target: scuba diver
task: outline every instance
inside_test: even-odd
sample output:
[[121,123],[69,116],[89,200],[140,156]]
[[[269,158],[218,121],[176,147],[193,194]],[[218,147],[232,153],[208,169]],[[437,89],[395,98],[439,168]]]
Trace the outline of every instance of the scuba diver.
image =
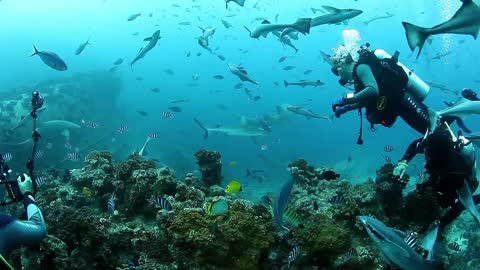
[[[0,157],[0,194],[0,206],[4,206],[18,202],[23,202],[25,210],[27,214],[27,220],[19,220],[9,215],[0,213],[0,261],[10,269],[14,269],[4,257],[9,255],[10,252],[23,245],[28,246],[39,244],[46,235],[46,227],[42,213],[38,207],[34,198],[34,194],[37,189],[36,183],[32,179],[34,176],[34,155],[40,135],[36,128],[37,112],[43,105],[43,97],[38,91],[32,92],[32,110],[30,115],[33,119],[33,132],[32,136],[34,143],[32,151],[32,155],[27,161],[26,165],[30,175],[24,174],[20,175],[15,179],[10,177],[12,171],[6,163],[1,154]],[[10,201],[4,201],[5,197],[7,192]],[[4,269],[1,264],[0,262],[0,269]]]
[[425,136],[416,140],[411,143],[402,159],[399,161],[394,169],[393,174],[401,179],[406,171],[409,162],[419,153],[424,153],[426,161],[425,168],[430,177],[424,182],[417,185],[416,192],[424,190],[429,187],[435,192],[437,202],[442,209],[450,208],[440,221],[441,229],[449,224],[466,209],[471,213],[475,220],[480,226],[480,215],[475,205],[480,202],[480,195],[476,196],[471,196],[478,186],[478,181],[476,175],[476,161],[475,150],[473,144],[459,132],[459,136],[457,138],[451,130],[447,122],[440,122],[433,132],[427,132]]
[[27,213],[27,221],[20,220],[8,215],[0,213],[0,259],[8,265],[3,256],[7,256],[11,251],[23,245],[30,246],[38,244],[46,235],[46,227],[43,216],[35,201],[33,195],[34,189],[32,180],[28,175],[24,174],[17,178],[16,182],[18,187],[18,190],[22,196],[25,209]]
[[[345,44],[340,46],[331,57],[333,64],[331,71],[340,78],[339,83],[343,86],[353,82],[355,93],[350,93],[336,101],[331,107],[337,118],[348,111],[359,110],[361,116],[361,109],[366,107],[366,116],[371,125],[380,124],[386,127],[391,127],[399,116],[411,127],[423,135],[430,126],[430,119],[434,114],[423,102],[429,91],[430,87],[414,73],[398,61],[398,51],[392,56],[380,49],[374,50],[369,49],[370,44],[360,47],[356,44],[360,39],[359,33],[355,30],[347,30],[343,32]],[[443,119],[449,123],[460,118],[456,117],[451,117]],[[362,121],[358,143],[362,145]],[[460,126],[462,130],[465,125],[461,121]]]

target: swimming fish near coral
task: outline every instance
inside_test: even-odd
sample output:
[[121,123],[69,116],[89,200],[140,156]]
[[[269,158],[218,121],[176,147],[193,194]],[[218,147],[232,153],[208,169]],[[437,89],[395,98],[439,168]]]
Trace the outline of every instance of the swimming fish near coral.
[[329,200],[329,202],[333,205],[337,205],[335,206],[342,205],[345,203],[345,199],[343,195],[336,195]]
[[228,212],[229,208],[229,205],[227,200],[225,199],[218,199],[209,203],[206,209],[206,213],[213,216],[220,215],[225,213]]
[[83,187],[82,190],[82,194],[87,197],[91,197],[93,193],[88,187]]
[[115,211],[115,201],[116,199],[115,190],[111,195],[107,202],[107,209],[109,213],[113,214]]
[[327,170],[322,172],[322,177],[323,175],[324,180],[329,180],[327,181],[338,179],[340,176],[341,175],[331,170]]
[[35,183],[37,187],[37,188],[45,184],[47,181],[48,180],[47,177],[43,176],[39,176],[41,177],[37,177],[35,180]]
[[233,194],[238,193],[242,191],[242,187],[241,183],[235,180],[232,180],[227,186],[225,189],[225,192]]
[[156,208],[164,209],[164,210],[168,211],[172,211],[172,206],[170,202],[165,198],[161,197],[156,197],[158,198],[153,198],[149,200],[147,200],[150,204]]
[[289,252],[288,261],[288,268],[290,268],[291,263],[297,259],[300,254],[300,248],[298,246],[294,246],[292,250]]

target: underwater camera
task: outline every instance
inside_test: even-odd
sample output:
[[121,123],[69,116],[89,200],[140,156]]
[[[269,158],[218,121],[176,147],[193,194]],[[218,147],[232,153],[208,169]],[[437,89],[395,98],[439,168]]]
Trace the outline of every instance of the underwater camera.
[[[19,188],[18,183],[16,179],[9,179],[12,171],[4,161],[0,159],[0,206],[5,206],[13,203],[23,201],[23,196]],[[10,200],[11,201],[4,201],[5,193],[6,191]]]

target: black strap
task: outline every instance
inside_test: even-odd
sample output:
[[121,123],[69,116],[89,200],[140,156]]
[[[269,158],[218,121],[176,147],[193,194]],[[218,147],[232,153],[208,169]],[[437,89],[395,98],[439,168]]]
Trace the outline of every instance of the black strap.
[[39,140],[41,136],[40,135],[37,131],[36,124],[37,126],[37,117],[38,117],[37,113],[37,109],[34,109],[30,114],[33,119],[33,131],[32,136],[34,143],[32,150],[31,158],[27,160],[26,166],[29,171],[29,175],[33,181],[35,179],[34,174],[34,168],[35,154],[37,150],[37,145]]
[[360,108],[359,110],[360,122],[359,135],[357,139],[357,145],[363,145],[363,137],[362,139],[363,131],[363,118],[362,109]]

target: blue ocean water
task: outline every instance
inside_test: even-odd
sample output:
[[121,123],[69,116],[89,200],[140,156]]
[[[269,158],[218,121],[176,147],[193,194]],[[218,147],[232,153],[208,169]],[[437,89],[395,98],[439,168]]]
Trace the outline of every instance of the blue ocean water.
[[[423,79],[443,84],[452,89],[475,88],[478,71],[475,64],[478,54],[476,41],[471,36],[453,35],[433,36],[431,45],[426,45],[418,59],[411,55],[401,22],[406,21],[419,25],[432,26],[450,18],[462,3],[454,0],[428,1],[304,1],[260,0],[254,9],[255,1],[247,1],[244,9],[231,2],[226,10],[224,1],[144,1],[108,0],[63,1],[3,0],[0,4],[0,17],[2,21],[0,84],[2,89],[26,86],[50,79],[67,78],[77,73],[107,71],[116,59],[121,58],[125,61],[116,72],[123,80],[123,89],[113,111],[104,111],[95,119],[99,124],[112,123],[129,126],[129,132],[121,140],[125,150],[119,151],[119,141],[104,145],[104,149],[117,153],[117,160],[124,158],[132,151],[141,147],[148,133],[157,132],[160,137],[151,143],[148,150],[149,156],[177,170],[180,177],[186,173],[197,170],[194,154],[200,148],[214,149],[222,153],[225,183],[235,178],[246,185],[245,196],[255,196],[269,190],[276,190],[287,177],[287,163],[302,157],[317,166],[335,167],[345,178],[358,183],[375,175],[375,169],[384,163],[384,145],[393,145],[398,149],[389,154],[394,162],[400,158],[410,141],[421,136],[399,119],[393,128],[377,127],[376,132],[370,132],[364,122],[364,146],[355,145],[360,121],[355,111],[351,112],[332,122],[292,115],[283,123],[272,125],[272,132],[267,136],[254,139],[241,137],[214,135],[203,141],[203,132],[192,120],[196,117],[207,126],[239,126],[241,116],[258,117],[275,112],[276,106],[287,103],[295,105],[306,104],[308,108],[322,115],[331,115],[331,102],[346,93],[319,54],[319,50],[329,53],[342,42],[342,31],[346,29],[358,29],[363,41],[392,53],[398,49],[401,61]],[[272,21],[277,14],[279,22],[291,23],[300,17],[313,17],[310,7],[321,8],[321,5],[360,9],[364,13],[345,24],[320,26],[312,29],[311,33],[294,42],[298,52],[283,46],[271,35],[267,38],[251,39],[244,27],[253,28],[261,22],[255,18],[265,18]],[[243,66],[260,85],[245,83],[245,87],[262,97],[258,102],[250,101],[243,91],[233,88],[240,80],[228,71],[228,63]],[[32,43],[39,49],[56,52],[68,64],[68,71],[60,72],[49,68],[37,57],[28,57],[33,52]],[[145,44],[143,40],[157,30],[161,30],[161,38],[158,45],[132,67],[128,65]],[[216,32],[210,40],[210,47],[218,54],[225,56],[225,62],[198,45],[197,39],[201,34],[199,27],[216,27]],[[425,103],[436,109],[444,108],[443,101],[454,101],[458,96],[432,89]],[[283,80],[294,81],[303,79],[320,80],[326,84],[315,88],[283,87]],[[184,111],[169,119],[162,118],[161,113],[166,112],[174,99],[189,99],[189,102],[178,104]],[[245,169],[260,169],[265,171],[268,178],[263,184],[245,178]],[[366,26],[363,22],[376,16],[385,14],[385,10],[395,15],[391,18],[374,21]],[[76,47],[90,38],[90,44],[80,56],[75,55]],[[473,116],[466,121],[473,131],[479,130],[480,126]],[[431,59],[437,54],[449,51],[452,53],[438,60]],[[141,17],[127,23],[128,15],[142,13]],[[220,19],[230,22],[234,27],[226,30]],[[297,68],[284,72],[283,67],[289,65]],[[289,56],[282,64],[277,61],[281,56]],[[136,111],[144,111],[149,114],[143,118]],[[223,80],[214,79],[215,74],[225,76]],[[217,104],[223,104],[227,110],[219,110]],[[423,161],[417,157],[420,172]],[[160,88],[159,93],[151,92],[151,88]],[[236,161],[236,166],[228,166],[229,161]],[[193,76],[200,78],[191,86]],[[308,75],[304,75],[304,70],[314,70]],[[78,122],[82,116],[71,116]],[[262,150],[261,145],[268,145],[268,150]],[[192,25],[179,25],[188,21]],[[91,100],[100,98],[92,94]],[[86,106],[79,102],[76,106]]]

